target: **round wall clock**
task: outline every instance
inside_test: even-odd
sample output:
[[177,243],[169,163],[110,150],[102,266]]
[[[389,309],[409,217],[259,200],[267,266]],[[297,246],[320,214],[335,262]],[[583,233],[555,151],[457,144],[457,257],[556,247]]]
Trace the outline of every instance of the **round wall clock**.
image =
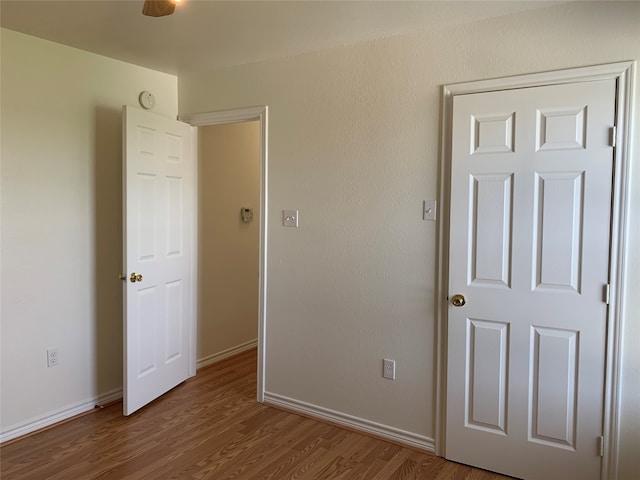
[[140,93],[139,98],[139,102],[142,107],[146,109],[152,109],[155,105],[155,97],[151,92],[147,91],[144,91]]

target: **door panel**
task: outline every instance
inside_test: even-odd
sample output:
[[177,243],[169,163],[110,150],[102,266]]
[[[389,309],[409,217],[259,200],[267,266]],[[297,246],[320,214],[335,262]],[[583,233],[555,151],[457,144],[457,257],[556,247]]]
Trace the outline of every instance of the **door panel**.
[[531,393],[529,424],[530,440],[554,447],[568,447],[575,449],[575,439],[577,391],[577,343],[578,332],[540,327],[533,327],[531,331],[531,375],[529,389]]
[[511,249],[511,222],[512,200],[511,194],[513,179],[512,175],[500,174],[502,175],[476,175],[471,177],[470,195],[471,205],[470,214],[472,225],[469,242],[471,264],[469,272],[470,282],[477,285],[482,284],[509,288],[510,284],[511,267],[510,263]]
[[502,322],[494,322],[483,320],[467,319],[467,374],[465,379],[467,403],[465,425],[472,428],[491,431],[495,433],[506,433],[507,375],[507,345],[509,324]]
[[462,307],[449,306],[448,339],[446,455],[449,459],[527,479],[600,479],[600,459],[596,446],[602,433],[606,320],[607,307],[603,300],[603,287],[608,283],[610,219],[613,149],[609,144],[609,130],[614,124],[615,80],[600,81],[454,96],[452,139],[449,295],[463,294],[467,301]]
[[[124,106],[124,167],[125,181],[124,204],[125,228],[125,271],[127,275],[125,291],[124,354],[124,412],[127,416],[188,378],[189,350],[189,331],[192,321],[190,307],[190,274],[192,222],[192,200],[194,184],[194,162],[191,150],[191,126],[148,112]],[[131,282],[129,276],[134,272],[143,276],[140,281]]]
[[579,172],[535,173],[534,208],[534,239],[536,243],[534,253],[534,290],[541,289],[572,290],[580,294],[580,267],[582,263],[580,248],[582,244],[582,224],[584,171]]

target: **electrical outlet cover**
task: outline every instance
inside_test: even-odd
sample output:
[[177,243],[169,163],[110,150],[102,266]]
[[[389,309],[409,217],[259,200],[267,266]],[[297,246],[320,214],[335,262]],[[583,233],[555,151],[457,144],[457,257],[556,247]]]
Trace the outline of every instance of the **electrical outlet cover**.
[[49,367],[53,367],[58,365],[59,363],[59,359],[58,348],[49,348],[51,349],[47,349],[47,366]]
[[388,379],[395,380],[395,361],[393,360],[387,359],[383,359],[383,377]]

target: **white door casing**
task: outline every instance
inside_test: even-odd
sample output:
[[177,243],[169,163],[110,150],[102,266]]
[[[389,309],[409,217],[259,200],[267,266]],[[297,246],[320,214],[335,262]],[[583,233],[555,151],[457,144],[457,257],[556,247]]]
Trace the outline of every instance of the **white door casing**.
[[449,268],[449,295],[464,294],[466,306],[450,308],[448,322],[446,457],[450,459],[525,478],[600,478],[599,438],[603,431],[603,411],[607,307],[602,296],[609,277],[609,245],[613,150],[610,143],[610,129],[615,123],[615,80],[462,95],[454,98],[451,185]]
[[[263,402],[265,391],[265,362],[266,354],[265,350],[266,328],[267,252],[268,198],[268,106],[259,106],[220,111],[180,115],[180,119],[195,127],[250,121],[258,121],[260,126],[260,231],[259,272],[258,338],[257,345],[258,356],[257,365],[257,402]],[[198,265],[197,258],[199,252],[195,251],[194,255],[192,279],[195,286],[197,280],[196,269]],[[194,204],[194,218],[197,218],[197,204]],[[197,304],[194,299],[192,306],[194,313],[197,308]],[[195,348],[196,341],[192,334],[192,344]],[[197,128],[194,134],[194,140],[197,135]],[[195,375],[195,366],[193,372]]]
[[[194,157],[192,150],[192,129],[189,125],[140,109],[123,106],[124,242],[124,271],[125,275],[124,300],[124,414],[129,415],[185,380],[189,376],[191,331],[193,324],[191,305],[191,256],[193,223]],[[131,282],[131,275],[142,275],[141,281]]]

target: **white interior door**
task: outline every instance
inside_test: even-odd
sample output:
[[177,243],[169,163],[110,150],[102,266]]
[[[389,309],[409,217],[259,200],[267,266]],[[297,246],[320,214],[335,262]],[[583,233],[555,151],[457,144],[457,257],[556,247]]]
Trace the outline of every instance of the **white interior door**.
[[[600,442],[602,433],[607,306],[604,293],[609,273],[610,219],[613,155],[609,134],[614,123],[616,81],[598,81],[455,96],[453,105],[447,382],[446,458],[525,479],[600,479]],[[456,293],[467,301],[460,307],[452,304]]]
[[190,270],[193,223],[194,156],[192,150],[192,129],[189,125],[149,112],[125,106],[123,110],[124,185],[124,270],[126,277],[124,316],[124,414],[129,415],[186,379],[189,373],[189,341],[192,324],[190,301]]

